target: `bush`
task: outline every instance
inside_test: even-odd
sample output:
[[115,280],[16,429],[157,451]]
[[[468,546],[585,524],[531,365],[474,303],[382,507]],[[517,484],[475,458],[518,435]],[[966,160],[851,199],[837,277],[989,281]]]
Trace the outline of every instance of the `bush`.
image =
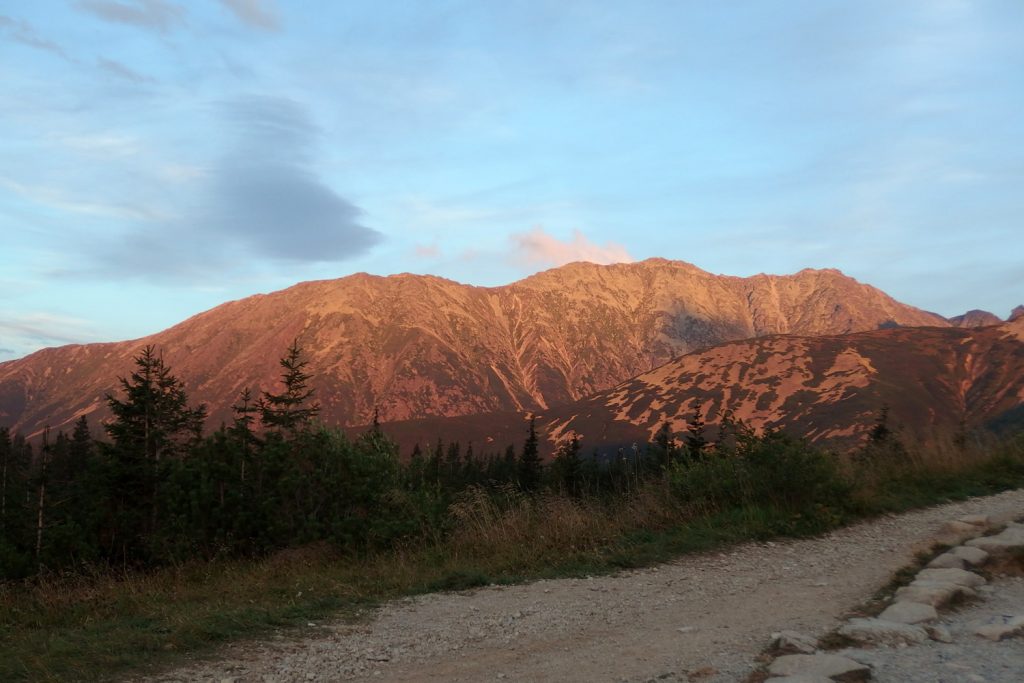
[[792,519],[797,527],[831,526],[841,521],[845,515],[851,487],[840,474],[835,456],[782,433],[774,432],[761,437],[747,438],[733,448],[718,450],[700,461],[674,465],[670,472],[670,485],[674,494],[684,503],[705,514],[740,508],[761,508],[781,513]]

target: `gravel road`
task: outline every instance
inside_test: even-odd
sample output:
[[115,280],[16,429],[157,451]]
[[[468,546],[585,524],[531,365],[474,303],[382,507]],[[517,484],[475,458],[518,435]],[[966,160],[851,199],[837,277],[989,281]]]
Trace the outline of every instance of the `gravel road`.
[[594,578],[549,580],[509,587],[489,587],[462,593],[433,594],[392,602],[375,611],[365,624],[324,623],[266,641],[242,643],[223,649],[217,659],[200,661],[144,680],[154,683],[185,681],[495,681],[700,681],[710,683],[744,680],[772,632],[789,629],[819,636],[837,625],[844,612],[870,596],[919,551],[930,546],[943,522],[967,514],[984,513],[1003,520],[1024,514],[1024,489],[872,520],[813,539],[744,544],[725,551],[691,556],[653,568]]

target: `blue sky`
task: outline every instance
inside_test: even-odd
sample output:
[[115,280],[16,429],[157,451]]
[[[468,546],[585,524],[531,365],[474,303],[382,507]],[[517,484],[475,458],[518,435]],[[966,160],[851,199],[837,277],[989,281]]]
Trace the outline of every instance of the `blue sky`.
[[660,256],[688,261],[713,272],[738,275],[834,266],[913,305],[950,315],[981,307],[1005,316],[1024,294],[1024,3],[955,0],[734,2],[484,2],[313,2],[274,0],[37,0],[0,6],[0,361],[61,343],[132,338],[157,331],[220,302],[311,280],[357,273],[430,272],[473,284],[501,284],[569,260],[615,261]]

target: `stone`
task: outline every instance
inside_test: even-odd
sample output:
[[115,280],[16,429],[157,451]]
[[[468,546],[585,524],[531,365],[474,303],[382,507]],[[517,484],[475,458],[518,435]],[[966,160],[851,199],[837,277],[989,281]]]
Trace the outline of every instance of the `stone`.
[[979,548],[991,555],[1005,555],[1017,550],[1024,549],[1024,529],[1010,527],[999,534],[972,539],[963,544],[969,547]]
[[924,628],[916,625],[886,621],[874,618],[853,618],[838,629],[838,633],[860,644],[864,644],[896,647],[894,646],[919,644],[928,640],[928,635]]
[[813,655],[786,655],[776,658],[769,667],[769,673],[774,676],[797,676],[825,678],[846,683],[854,683],[869,680],[871,676],[871,668],[852,659],[839,655],[818,653]]
[[767,679],[766,683],[833,683],[833,679],[827,677],[814,675],[796,675],[792,676],[774,677]]
[[993,618],[987,623],[975,628],[975,634],[986,638],[990,640],[997,641],[1024,634],[1024,615],[1002,615]]
[[940,533],[944,535],[969,538],[978,535],[982,530],[977,526],[954,520],[946,522],[942,527]]
[[781,654],[813,654],[817,649],[816,639],[801,633],[789,630],[772,634],[772,638],[770,649]]
[[916,624],[933,621],[938,618],[938,614],[934,606],[924,603],[903,601],[899,601],[892,604],[878,616],[879,619],[891,622],[910,624]]
[[916,580],[908,586],[898,589],[895,595],[897,601],[917,602],[927,604],[937,608],[944,606],[958,596],[969,597],[976,597],[976,593],[967,587],[947,582],[921,581]]
[[987,561],[989,556],[987,552],[977,547],[963,546],[957,546],[946,554],[952,554],[964,560],[964,562],[975,567],[983,565]]
[[966,565],[965,560],[951,552],[947,552],[932,559],[927,566],[929,568],[949,568],[964,569]]
[[968,515],[958,518],[957,521],[985,529],[991,528],[991,520],[988,515],[976,514],[974,515]]
[[936,624],[927,624],[923,627],[927,633],[929,638],[934,641],[948,644],[953,642],[953,638],[948,628],[944,626]]
[[918,572],[916,580],[924,581],[947,582],[970,588],[974,588],[988,583],[982,576],[962,569],[950,568],[932,568],[930,569],[923,569]]

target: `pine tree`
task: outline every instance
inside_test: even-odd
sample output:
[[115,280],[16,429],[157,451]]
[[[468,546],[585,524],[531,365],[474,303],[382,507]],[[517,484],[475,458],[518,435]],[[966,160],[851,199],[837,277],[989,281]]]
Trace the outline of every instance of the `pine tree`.
[[701,403],[698,399],[695,403],[693,416],[689,422],[685,439],[685,444],[688,455],[691,460],[696,461],[702,459],[705,453],[707,445],[707,441],[704,434],[705,430],[705,422],[702,413],[702,407]]
[[523,491],[530,492],[534,491],[539,487],[543,472],[543,465],[539,455],[539,441],[535,426],[535,417],[531,416],[528,433],[518,464],[518,479],[520,487]]
[[657,466],[663,470],[669,467],[677,452],[677,448],[674,435],[672,431],[670,422],[666,419],[655,435],[654,440],[651,446],[651,453]]
[[120,378],[124,399],[107,394],[107,402],[115,418],[104,427],[114,443],[106,448],[111,469],[108,482],[114,527],[109,536],[116,545],[109,548],[109,552],[119,555],[124,562],[143,560],[144,550],[157,526],[158,491],[163,461],[170,457],[183,455],[188,448],[200,442],[206,411],[205,405],[190,407],[183,385],[171,372],[153,346],[148,344],[134,360],[137,369],[128,378]]
[[0,535],[5,535],[8,528],[9,510],[8,503],[14,477],[14,452],[8,427],[0,427]]
[[264,391],[260,404],[261,417],[263,425],[282,434],[286,433],[293,436],[298,433],[309,429],[320,410],[319,402],[311,401],[316,390],[308,386],[308,381],[313,376],[305,371],[308,361],[302,360],[302,353],[296,338],[285,355],[279,362],[283,370],[281,377],[284,388],[283,392],[276,394]]
[[556,483],[563,492],[572,495],[578,495],[581,491],[581,474],[582,466],[580,460],[580,453],[581,447],[578,435],[574,431],[570,440],[560,446],[552,464],[552,475]]
[[158,462],[166,456],[179,454],[200,439],[206,412],[205,406],[189,407],[183,385],[171,372],[153,346],[148,344],[134,360],[137,369],[127,378],[120,378],[123,400],[108,394],[106,398],[114,419],[104,428],[117,446],[151,462]]
[[889,409],[889,405],[883,405],[880,411],[875,423],[869,433],[869,443],[879,445],[888,442],[892,435],[892,430],[888,427]]

